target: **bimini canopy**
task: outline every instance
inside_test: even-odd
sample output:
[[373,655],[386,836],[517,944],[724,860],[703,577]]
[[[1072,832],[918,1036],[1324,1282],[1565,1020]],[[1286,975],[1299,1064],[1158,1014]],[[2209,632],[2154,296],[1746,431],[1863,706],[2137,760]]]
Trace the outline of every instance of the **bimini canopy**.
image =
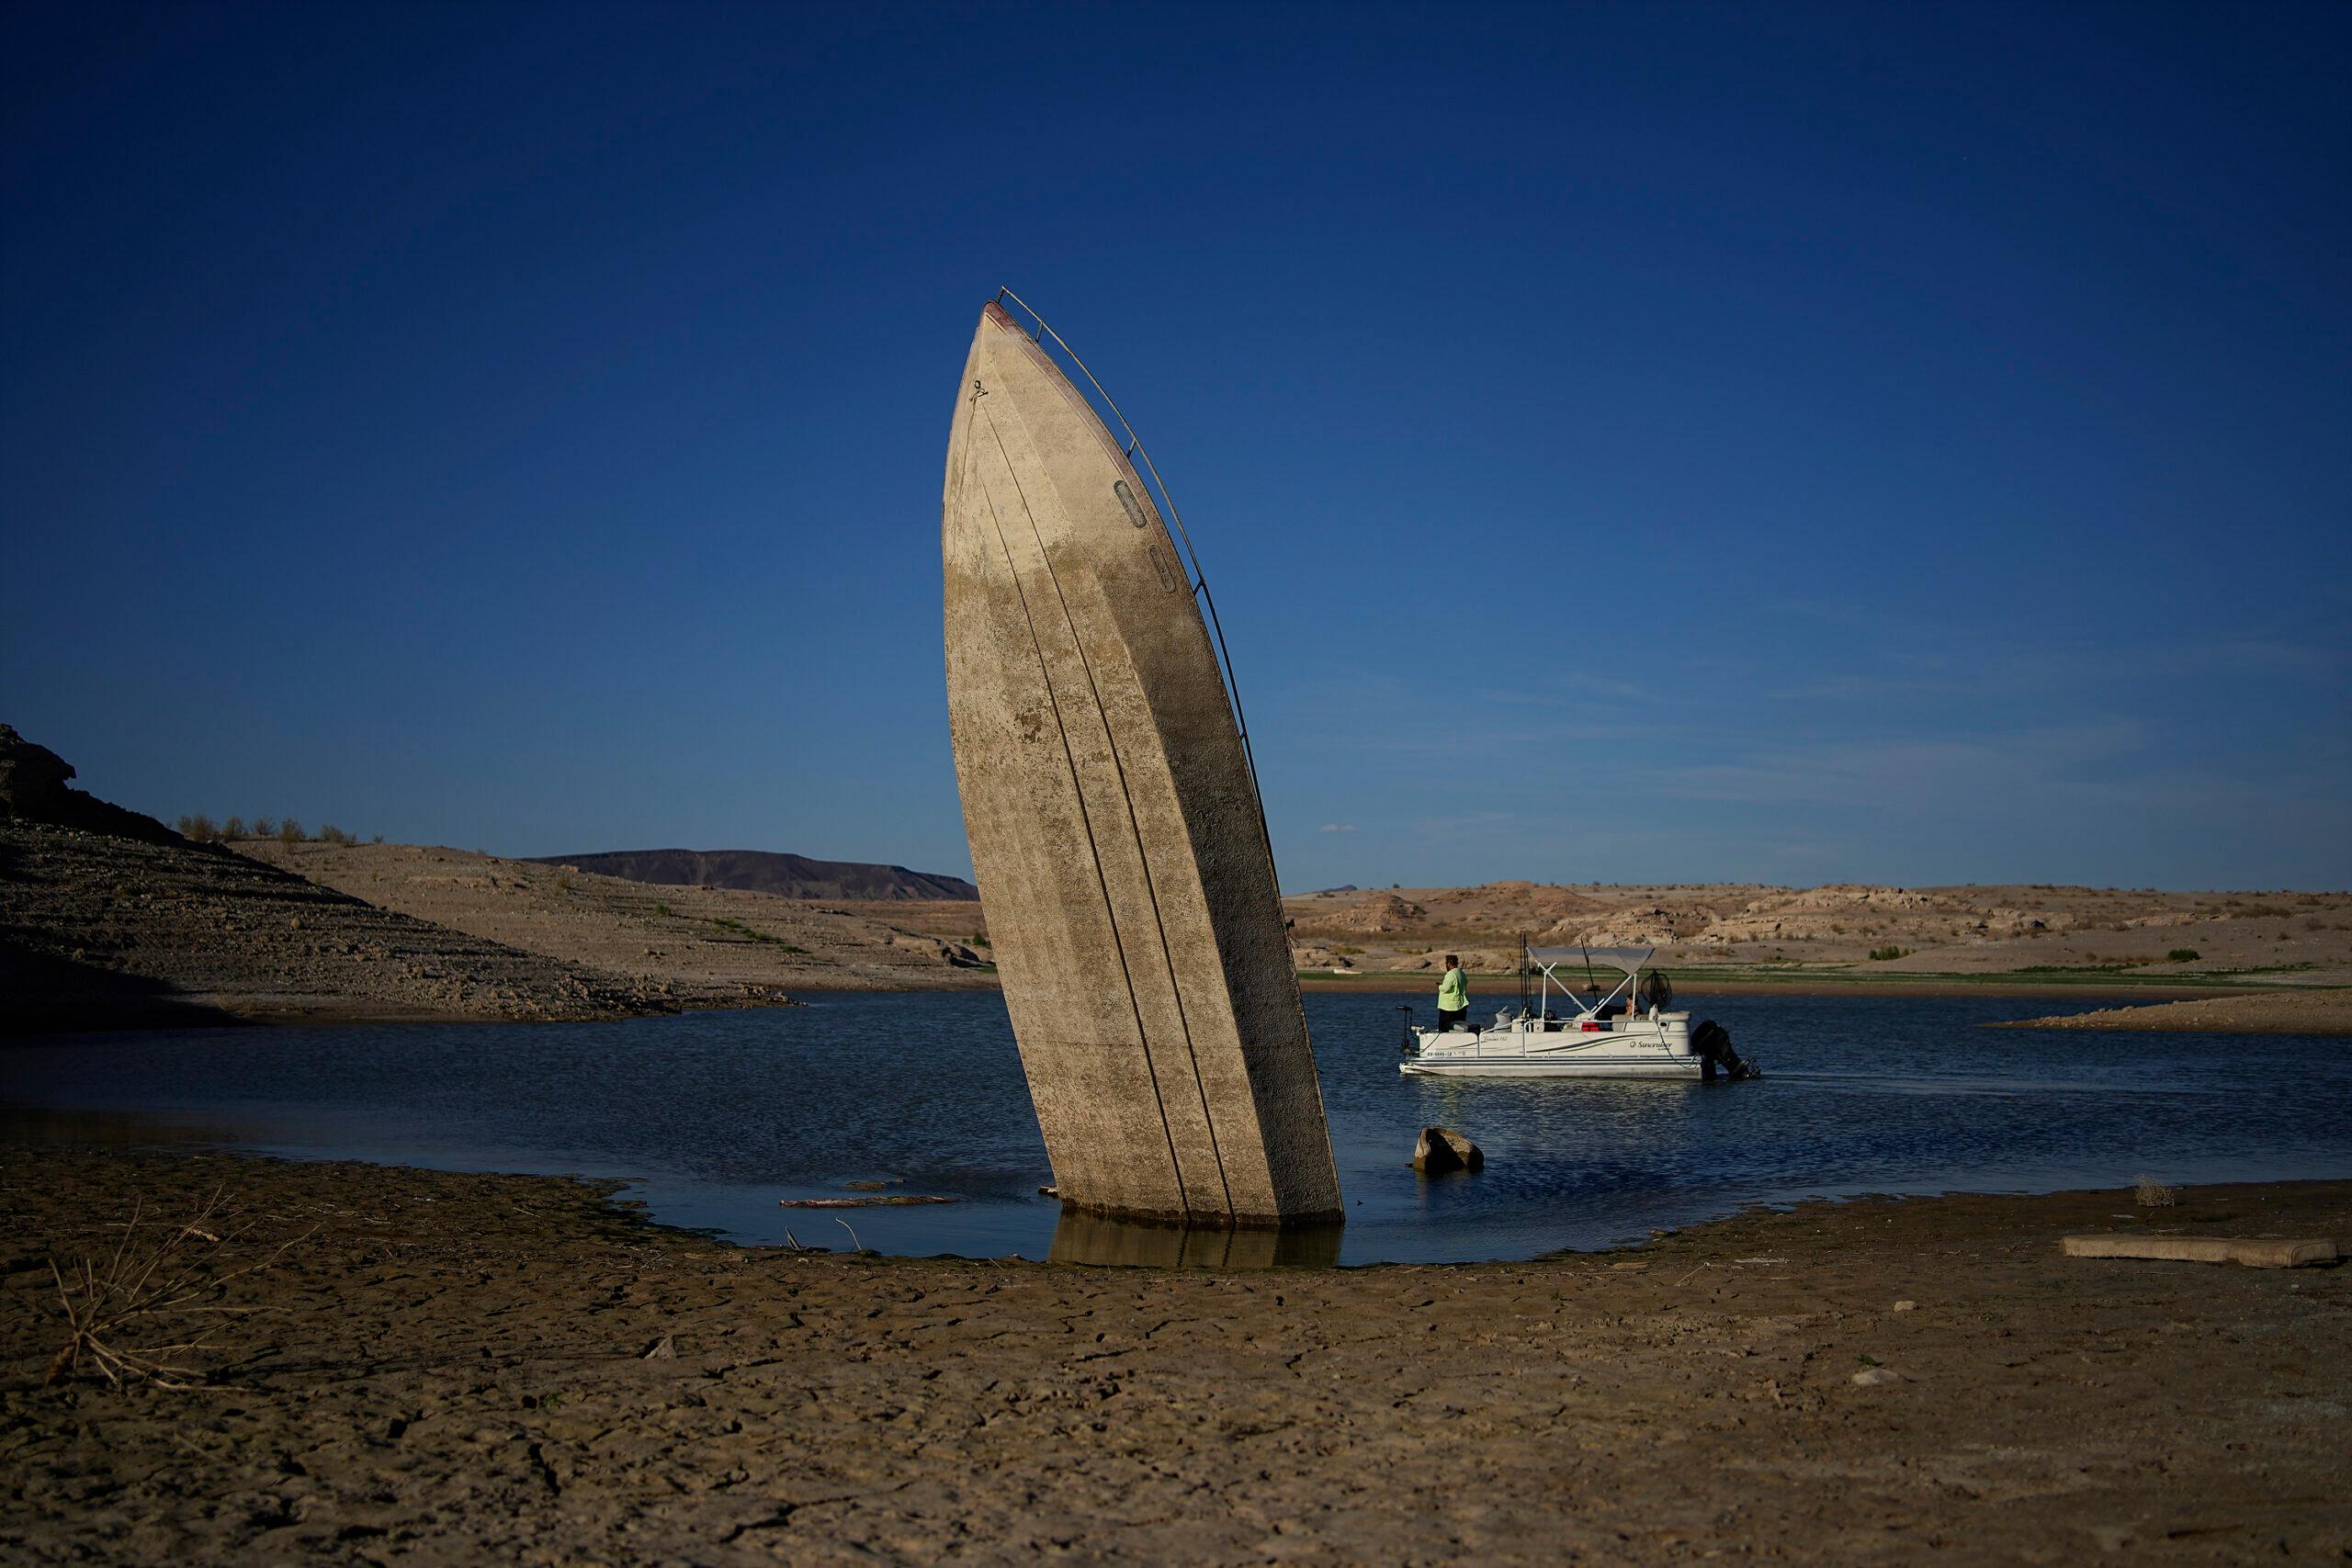
[[1532,947],[1527,950],[1531,959],[1541,964],[1565,972],[1580,967],[1589,960],[1594,969],[1606,968],[1629,976],[1637,974],[1655,953],[1655,947],[1580,948],[1577,947]]

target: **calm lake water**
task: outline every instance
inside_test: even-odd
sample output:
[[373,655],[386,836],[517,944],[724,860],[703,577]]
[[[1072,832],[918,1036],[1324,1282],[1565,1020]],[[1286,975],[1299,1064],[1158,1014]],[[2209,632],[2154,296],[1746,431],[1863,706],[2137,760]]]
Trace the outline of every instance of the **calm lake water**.
[[[1051,1179],[1001,998],[992,992],[817,996],[806,1007],[580,1025],[424,1025],[197,1031],[81,1037],[0,1047],[0,1099],[17,1134],[197,1142],[295,1156],[618,1178],[664,1223],[711,1228],[744,1244],[848,1245],[831,1213],[778,1208],[778,1199],[845,1196],[847,1181],[899,1180],[893,1191],[956,1197],[954,1205],[846,1212],[862,1243],[888,1252],[1109,1261],[1432,1261],[1509,1258],[1632,1239],[1758,1203],[1872,1192],[2041,1190],[2125,1183],[2143,1171],[2172,1183],[2352,1176],[2352,1079],[2344,1042],[2317,1037],[1995,1031],[1977,1023],[2103,1005],[2104,998],[1700,998],[1693,1013],[1721,1019],[1768,1077],[1736,1085],[1428,1080],[1396,1073],[1397,996],[1317,993],[1306,999],[1350,1220],[1341,1231],[1272,1243],[1069,1222],[1036,1190]],[[1418,1129],[1437,1122],[1466,1131],[1487,1154],[1483,1173],[1424,1181],[1406,1168]]]

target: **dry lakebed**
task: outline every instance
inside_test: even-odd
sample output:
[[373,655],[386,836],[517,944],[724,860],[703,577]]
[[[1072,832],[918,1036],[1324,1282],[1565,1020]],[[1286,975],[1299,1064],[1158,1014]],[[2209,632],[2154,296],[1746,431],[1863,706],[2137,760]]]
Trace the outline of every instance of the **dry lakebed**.
[[[175,1152],[51,1146],[5,1151],[5,1553],[10,1561],[663,1562],[1135,1561],[1394,1562],[1699,1560],[2120,1562],[2341,1561],[2352,1549],[2352,1271],[2065,1258],[2060,1236],[2084,1230],[2245,1235],[2352,1235],[2352,1182],[2188,1188],[2170,1207],[2138,1207],[2130,1190],[1852,1201],[1751,1213],[1623,1249],[1514,1264],[1204,1273],[747,1249],[652,1225],[586,1182]],[[137,1216],[130,1254],[171,1241],[167,1266],[223,1281],[184,1310],[106,1329],[118,1351],[157,1350],[186,1387],[108,1383],[89,1359],[45,1382],[69,1336],[50,1266],[107,1265]],[[211,1328],[199,1350],[160,1353]],[[180,1231],[218,1193],[199,1233]]]

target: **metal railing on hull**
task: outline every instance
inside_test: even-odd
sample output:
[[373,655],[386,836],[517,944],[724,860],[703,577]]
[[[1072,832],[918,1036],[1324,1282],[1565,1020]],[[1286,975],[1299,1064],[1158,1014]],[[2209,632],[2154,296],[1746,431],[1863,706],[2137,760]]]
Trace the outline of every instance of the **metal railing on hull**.
[[996,297],[997,303],[1011,302],[1035,323],[1031,335],[1040,345],[1049,337],[1088,384],[1126,436],[1125,454],[1131,464],[1139,457],[1158,506],[1176,530],[1191,569],[1192,592],[1205,609],[1235,720],[1270,862],[1272,858],[1271,836],[1237,678],[1211,592],[1192,539],[1149,455],[1118,405],[1071,347],[1034,308],[1007,287],[1001,287]]

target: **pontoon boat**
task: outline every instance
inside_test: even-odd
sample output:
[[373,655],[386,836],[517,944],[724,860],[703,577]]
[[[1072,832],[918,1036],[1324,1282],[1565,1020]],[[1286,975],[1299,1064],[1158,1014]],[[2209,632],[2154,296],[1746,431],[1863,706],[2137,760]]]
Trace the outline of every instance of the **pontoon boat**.
[[[1689,1010],[1672,1010],[1672,985],[1661,971],[1644,972],[1656,949],[1530,948],[1521,941],[1521,1005],[1500,1010],[1490,1028],[1419,1029],[1407,1021],[1400,1073],[1453,1077],[1568,1077],[1713,1080],[1720,1076],[1735,1079],[1758,1076],[1733,1048],[1727,1031],[1711,1020],[1693,1027]],[[1558,971],[1580,965],[1587,985],[1579,997]],[[1604,969],[1617,982],[1604,996],[1596,977]]]

